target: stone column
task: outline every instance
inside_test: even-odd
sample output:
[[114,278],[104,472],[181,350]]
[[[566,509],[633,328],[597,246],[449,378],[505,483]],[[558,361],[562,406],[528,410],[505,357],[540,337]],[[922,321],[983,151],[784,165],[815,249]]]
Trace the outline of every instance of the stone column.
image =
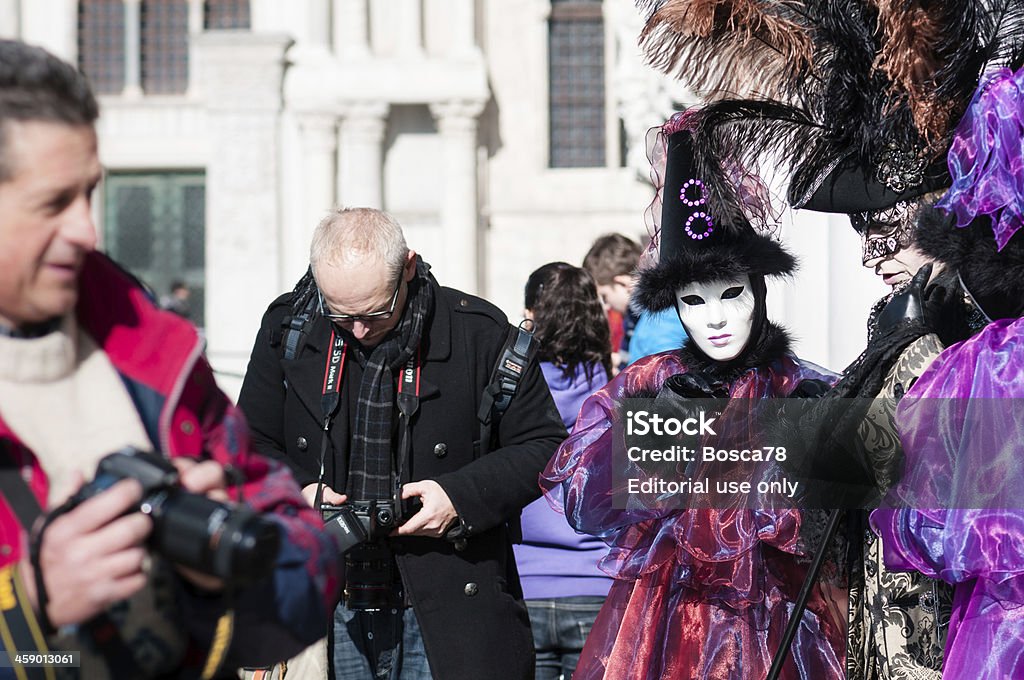
[[470,293],[480,292],[477,172],[477,118],[484,109],[483,100],[454,100],[429,105],[431,112],[437,121],[443,152],[441,167],[444,188],[441,204],[440,221],[445,234],[445,248],[446,256],[444,276],[446,284]]
[[27,43],[40,46],[62,59],[75,63],[78,57],[77,40],[77,12],[78,0],[19,0],[15,13],[19,26],[18,38]]
[[451,38],[450,54],[455,57],[472,55],[475,50],[475,17],[473,0],[449,0],[449,7]]
[[[270,301],[292,282],[281,281],[281,212],[280,177],[282,92],[287,50],[293,41],[287,35],[233,31],[207,31],[195,40],[200,66],[200,87],[207,106],[209,157],[206,173],[206,262],[206,294],[208,354],[215,368],[240,374],[245,369],[258,322]],[[225,380],[221,385],[235,397],[240,381]]]
[[366,57],[370,55],[368,14],[367,0],[334,0],[333,9],[333,25],[334,54],[341,58],[349,59]]
[[308,0],[309,20],[308,33],[311,45],[318,50],[328,51],[331,47],[331,10],[329,0]]
[[398,19],[398,25],[396,26],[397,54],[407,58],[414,58],[423,54],[422,0],[392,0],[399,6],[394,16]]
[[19,39],[21,32],[21,23],[18,0],[0,0],[0,38],[13,39]]
[[343,105],[340,131],[338,187],[339,203],[346,206],[359,206],[383,209],[383,145],[389,104],[382,101],[372,102],[354,102]]
[[188,23],[189,45],[187,95],[194,96],[198,89],[199,70],[197,50],[195,44],[195,40],[204,31],[204,0],[188,0]]
[[125,84],[121,95],[127,98],[140,98],[143,93],[141,86],[141,31],[140,0],[124,0],[124,16],[125,62]]
[[335,204],[335,154],[337,146],[336,115],[323,112],[303,112],[297,114],[303,161],[302,173],[303,181],[303,221],[297,233],[289,234],[283,245],[283,259],[285,271],[302,271],[308,263],[309,247],[314,228]]

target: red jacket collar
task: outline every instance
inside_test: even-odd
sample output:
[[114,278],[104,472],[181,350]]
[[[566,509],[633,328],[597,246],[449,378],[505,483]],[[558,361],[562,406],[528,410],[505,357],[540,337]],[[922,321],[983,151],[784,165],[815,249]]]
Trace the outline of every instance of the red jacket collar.
[[172,313],[159,309],[135,279],[103,254],[91,253],[86,259],[79,280],[80,285],[76,314],[80,324],[106,353],[114,366],[121,374],[166,396],[174,393],[185,365],[193,358],[200,341],[197,331],[191,324]]

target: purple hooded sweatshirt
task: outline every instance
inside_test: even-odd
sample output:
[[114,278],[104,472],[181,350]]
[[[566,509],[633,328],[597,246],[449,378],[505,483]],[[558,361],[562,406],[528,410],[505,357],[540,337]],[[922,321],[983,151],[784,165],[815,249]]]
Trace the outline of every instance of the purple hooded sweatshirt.
[[[613,580],[598,568],[598,561],[608,553],[608,546],[602,540],[589,535],[577,533],[567,522],[565,516],[553,510],[543,496],[524,508],[522,515],[523,543],[514,547],[525,599],[544,599],[577,596],[606,596]],[[541,362],[541,368],[564,424],[571,431],[583,402],[594,392],[608,382],[601,366],[591,366],[593,378],[588,382],[584,365],[579,366],[572,377],[566,378],[560,368],[549,362]]]

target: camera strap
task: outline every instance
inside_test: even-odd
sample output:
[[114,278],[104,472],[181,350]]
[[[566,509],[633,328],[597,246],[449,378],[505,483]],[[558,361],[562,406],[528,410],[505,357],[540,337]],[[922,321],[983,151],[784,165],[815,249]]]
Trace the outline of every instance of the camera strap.
[[12,564],[0,569],[0,641],[13,668],[14,676],[19,680],[34,680],[39,677],[52,680],[56,677],[53,667],[25,667],[15,663],[15,655],[20,654],[36,654],[49,652],[48,647],[24,589],[20,574]]
[[409,359],[401,374],[398,384],[397,404],[400,414],[401,426],[399,434],[398,458],[396,468],[397,472],[395,481],[396,489],[395,499],[396,505],[401,501],[400,492],[403,471],[411,449],[411,420],[418,409],[420,398],[420,382],[421,372],[420,351],[418,347],[416,351]]
[[[319,475],[314,507],[321,507],[324,482],[326,455],[329,444],[330,427],[340,402],[340,394],[347,351],[343,336],[332,329],[328,355],[326,360],[321,400],[321,406],[323,417],[323,432],[321,440]],[[421,351],[418,347],[416,352],[410,357],[399,376],[396,400],[401,422],[397,464],[396,486],[400,487],[405,464],[411,448],[411,420],[419,408],[421,381]]]
[[[47,595],[39,563],[39,549],[45,528],[64,511],[63,506],[45,516],[34,535],[30,534],[31,548],[30,558],[33,566],[37,597],[41,614],[37,614],[28,601],[18,572],[10,565],[0,570],[0,639],[9,656],[16,652],[27,653],[49,651],[44,632],[52,628],[45,614]],[[34,495],[6,450],[5,442],[0,442],[0,488],[24,529],[29,532],[43,512]],[[93,640],[116,677],[130,677],[139,670],[108,613],[102,612],[81,626]],[[55,678],[54,668],[14,668],[17,679]]]
[[347,350],[343,337],[332,328],[325,368],[321,402],[321,407],[323,415],[323,430],[321,441],[319,472],[318,481],[314,504],[315,509],[322,505],[322,495],[324,483],[326,453],[329,445],[329,436],[331,423],[340,402],[340,392]]

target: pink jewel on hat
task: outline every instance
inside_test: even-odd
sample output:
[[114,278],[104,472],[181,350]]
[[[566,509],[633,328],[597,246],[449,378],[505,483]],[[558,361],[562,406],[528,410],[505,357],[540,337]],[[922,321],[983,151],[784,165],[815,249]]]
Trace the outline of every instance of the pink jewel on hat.
[[[698,211],[688,217],[684,226],[685,233],[693,240],[702,240],[710,236],[714,229],[714,223],[710,215],[702,211]],[[706,226],[706,230],[702,233],[697,233],[693,231],[692,226],[693,222],[698,219],[703,220]]]

